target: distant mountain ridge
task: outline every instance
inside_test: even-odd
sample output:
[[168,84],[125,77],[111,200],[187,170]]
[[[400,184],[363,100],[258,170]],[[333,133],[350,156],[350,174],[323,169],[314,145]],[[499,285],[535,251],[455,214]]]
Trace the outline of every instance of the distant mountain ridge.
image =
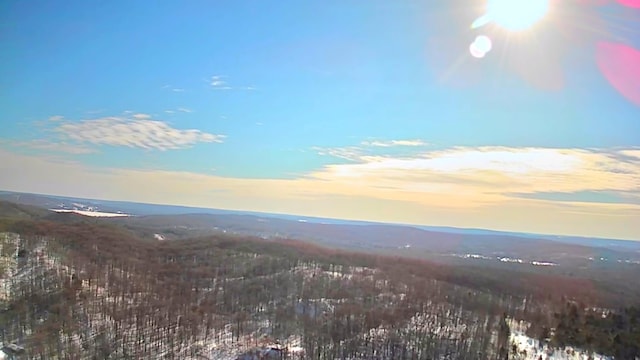
[[[201,214],[206,215],[229,216],[251,216],[262,219],[269,219],[287,221],[300,224],[278,223],[288,229],[295,229],[288,236],[303,238],[310,238],[309,233],[315,233],[320,227],[314,225],[331,225],[338,226],[343,231],[355,231],[344,226],[365,226],[384,227],[399,237],[414,233],[418,230],[433,233],[453,235],[486,237],[490,236],[494,239],[504,239],[525,241],[542,240],[582,246],[604,248],[619,251],[627,251],[640,254],[640,241],[581,237],[534,234],[478,229],[387,223],[312,217],[299,215],[264,213],[248,211],[239,211],[171,205],[150,204],[121,201],[101,200],[59,196],[0,191],[0,200],[49,209],[64,209],[73,208],[75,203],[105,212],[121,212],[138,216],[156,216],[161,215],[168,216]],[[253,227],[248,232],[255,232],[259,230]],[[271,227],[269,231],[278,232]],[[311,227],[315,231],[308,231]]]

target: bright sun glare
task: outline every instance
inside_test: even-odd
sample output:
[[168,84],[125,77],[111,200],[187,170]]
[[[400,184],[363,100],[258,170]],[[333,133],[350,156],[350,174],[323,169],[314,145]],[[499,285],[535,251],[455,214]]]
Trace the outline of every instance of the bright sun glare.
[[486,15],[489,21],[493,21],[498,25],[508,30],[515,31],[519,31],[527,29],[543,18],[547,13],[549,5],[549,0],[488,0],[488,6]]
[[[549,9],[549,0],[488,0],[486,13],[475,20],[471,25],[471,29],[476,29],[492,22],[508,31],[517,32],[528,29],[543,18],[547,13]],[[484,35],[479,35],[470,46],[469,50],[472,56],[476,58],[483,58],[491,49],[491,39]]]

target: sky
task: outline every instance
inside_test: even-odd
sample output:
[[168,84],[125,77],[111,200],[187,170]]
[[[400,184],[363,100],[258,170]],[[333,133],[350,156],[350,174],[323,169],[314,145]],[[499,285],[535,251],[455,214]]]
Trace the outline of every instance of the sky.
[[357,1],[351,0],[311,2],[289,0],[197,1],[149,1],[132,0],[44,2],[5,0],[0,7],[0,189],[44,194],[388,222],[640,240],[640,26],[640,2],[633,0],[545,0]]

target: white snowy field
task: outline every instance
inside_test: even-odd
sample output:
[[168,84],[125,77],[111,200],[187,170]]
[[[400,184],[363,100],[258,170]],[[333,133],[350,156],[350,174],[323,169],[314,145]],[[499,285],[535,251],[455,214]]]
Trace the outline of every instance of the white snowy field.
[[121,213],[113,213],[94,211],[79,210],[57,209],[49,209],[52,211],[60,213],[74,213],[85,216],[94,217],[127,217],[132,215]]

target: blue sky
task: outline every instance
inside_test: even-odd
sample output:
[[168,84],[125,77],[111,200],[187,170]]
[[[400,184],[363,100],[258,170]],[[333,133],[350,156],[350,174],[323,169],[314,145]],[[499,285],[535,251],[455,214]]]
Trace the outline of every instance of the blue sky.
[[[486,10],[483,1],[311,1],[168,1],[153,5],[144,1],[67,1],[63,3],[11,1],[0,3],[0,122],[0,156],[7,175],[0,179],[0,188],[65,195],[386,221],[640,239],[640,229],[633,226],[640,213],[640,68],[640,36],[632,25],[640,20],[640,9],[613,2],[597,6],[589,2],[551,1],[547,15],[526,31],[514,32],[496,23],[472,30],[469,25]],[[489,36],[494,46],[483,58],[472,57],[468,47],[479,34]]]

